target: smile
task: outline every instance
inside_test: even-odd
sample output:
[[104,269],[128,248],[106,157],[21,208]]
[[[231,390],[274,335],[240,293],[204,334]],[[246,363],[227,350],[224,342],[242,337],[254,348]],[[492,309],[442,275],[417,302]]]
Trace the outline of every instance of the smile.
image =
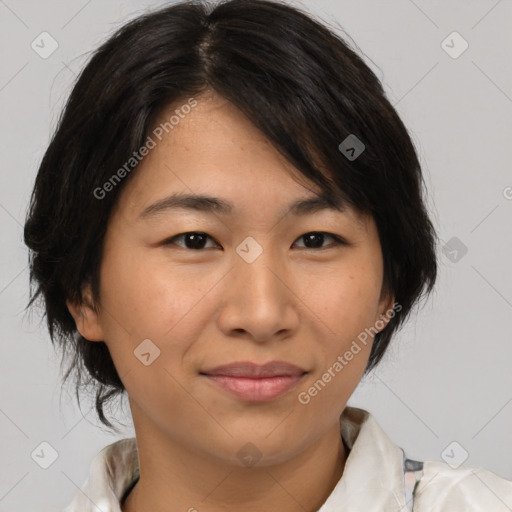
[[210,382],[222,389],[246,401],[257,402],[267,402],[275,399],[285,394],[295,387],[305,374],[300,375],[291,375],[257,378],[237,377],[222,375],[204,375]]

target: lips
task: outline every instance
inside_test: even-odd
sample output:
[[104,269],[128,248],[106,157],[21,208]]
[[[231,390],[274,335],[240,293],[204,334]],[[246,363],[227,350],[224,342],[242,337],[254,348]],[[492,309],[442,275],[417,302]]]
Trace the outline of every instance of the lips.
[[247,378],[257,379],[275,377],[296,376],[300,376],[308,372],[295,365],[281,361],[274,361],[261,365],[251,362],[237,362],[220,366],[199,373],[211,376],[221,376]]
[[280,361],[275,361],[261,365],[251,362],[238,362],[213,368],[199,373],[217,388],[246,402],[267,402],[272,401],[286,394],[296,387],[307,372],[301,368],[292,364]]

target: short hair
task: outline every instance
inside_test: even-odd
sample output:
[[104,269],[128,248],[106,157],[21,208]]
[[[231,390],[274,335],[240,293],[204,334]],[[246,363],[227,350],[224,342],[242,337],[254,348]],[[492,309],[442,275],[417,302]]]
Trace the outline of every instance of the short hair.
[[[198,1],[183,1],[142,15],[126,23],[93,53],[75,82],[37,173],[24,228],[24,241],[30,251],[29,259],[31,296],[27,309],[42,295],[52,345],[59,344],[69,365],[63,379],[75,375],[77,400],[86,383],[94,385],[96,411],[103,425],[114,428],[103,412],[104,404],[125,391],[105,342],[90,342],[80,335],[65,299],[81,302],[83,285],[90,283],[94,300],[99,300],[99,276],[103,243],[110,215],[122,189],[137,170],[137,166],[99,200],[97,192],[144,143],[158,115],[167,108],[209,89],[236,105],[301,174],[319,186],[327,198],[335,203],[340,199],[375,220],[382,249],[385,289],[392,292],[401,309],[375,337],[365,374],[380,362],[396,330],[401,326],[415,304],[433,289],[437,274],[436,235],[424,202],[425,188],[421,168],[411,137],[386,95],[377,76],[338,34],[306,13],[279,0],[227,0],[213,5]],[[343,146],[344,141],[357,141],[353,149]],[[364,148],[356,159],[353,153]]]

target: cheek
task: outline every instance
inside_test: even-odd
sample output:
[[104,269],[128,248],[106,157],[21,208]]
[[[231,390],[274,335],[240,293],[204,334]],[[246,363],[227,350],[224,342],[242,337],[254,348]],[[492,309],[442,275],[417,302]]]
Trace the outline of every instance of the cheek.
[[219,279],[214,273],[202,273],[198,275],[180,268],[172,267],[163,258],[150,258],[145,255],[138,254],[119,245],[116,253],[111,253],[104,259],[101,278],[102,286],[102,309],[101,320],[106,342],[120,374],[139,363],[134,356],[134,352],[144,340],[149,339],[161,352],[159,362],[172,366],[178,363],[193,341],[199,337],[202,330],[215,309],[208,299],[208,293]]
[[117,245],[117,251],[107,256],[103,262],[101,278],[102,286],[102,304],[107,311],[111,311],[118,323],[135,337],[146,337],[155,336],[171,328],[174,322],[178,320],[193,300],[194,290],[187,286],[181,273],[175,269],[168,268],[163,264],[148,258],[141,251],[137,253]]
[[315,276],[310,279],[308,288],[302,289],[305,296],[305,303],[325,325],[330,331],[333,337],[344,340],[348,337],[356,335],[374,322],[380,296],[381,286],[379,274],[373,268],[366,266],[345,265],[325,274]]
[[311,279],[309,288],[312,292],[308,297],[307,302],[315,313],[315,323],[322,326],[325,334],[318,349],[322,352],[321,364],[315,377],[318,384],[312,392],[318,391],[319,403],[337,403],[342,398],[348,398],[359,382],[365,370],[371,351],[374,332],[371,328],[375,325],[381,288],[379,266],[372,261],[366,261],[361,257],[358,263],[345,261],[346,266],[341,265],[324,276],[317,276]]

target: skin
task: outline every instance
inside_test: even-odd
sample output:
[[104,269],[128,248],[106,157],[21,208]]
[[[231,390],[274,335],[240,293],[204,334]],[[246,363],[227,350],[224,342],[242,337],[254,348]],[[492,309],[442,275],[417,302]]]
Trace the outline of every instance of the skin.
[[[340,438],[339,417],[362,376],[370,354],[372,340],[305,406],[298,401],[298,394],[312,386],[364,330],[372,326],[393,305],[393,298],[382,293],[383,259],[377,230],[373,219],[352,211],[324,210],[302,216],[282,215],[283,208],[296,199],[313,196],[319,191],[293,168],[235,106],[211,92],[196,97],[198,104],[147,155],[125,185],[108,225],[101,267],[100,301],[93,305],[89,287],[85,287],[83,304],[67,303],[80,333],[91,342],[105,341],[129,397],[139,451],[140,479],[123,506],[123,512],[223,511],[227,510],[296,512],[318,510],[341,478],[348,453]],[[237,361],[266,362],[284,360],[308,371],[296,388],[267,403],[247,402],[216,387],[198,372],[204,369]],[[146,220],[138,217],[141,211],[153,202],[175,192],[210,194],[234,202],[236,215],[170,209]],[[248,235],[254,238],[264,251],[249,264],[235,250]],[[144,339],[151,339],[161,354],[147,367],[133,353]],[[250,441],[262,457],[252,467],[245,466],[236,454]],[[330,236],[308,247],[303,235],[313,232],[331,233],[344,238],[349,245],[337,245]],[[202,249],[193,249],[187,237],[169,238],[196,231],[208,233]],[[161,119],[168,120],[175,107],[164,112]]]

